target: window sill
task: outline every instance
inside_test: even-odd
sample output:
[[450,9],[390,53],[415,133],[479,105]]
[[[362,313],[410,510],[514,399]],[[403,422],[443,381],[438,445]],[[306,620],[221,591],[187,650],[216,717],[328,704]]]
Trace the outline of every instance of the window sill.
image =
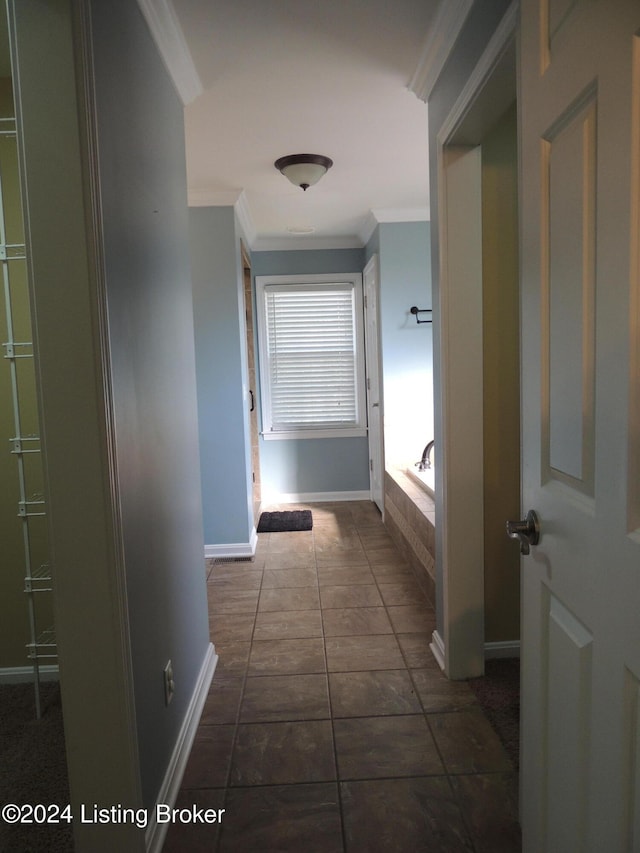
[[280,440],[326,438],[340,438],[363,437],[367,437],[367,429],[362,427],[353,427],[355,428],[335,429],[316,429],[266,432],[260,433],[265,441]]

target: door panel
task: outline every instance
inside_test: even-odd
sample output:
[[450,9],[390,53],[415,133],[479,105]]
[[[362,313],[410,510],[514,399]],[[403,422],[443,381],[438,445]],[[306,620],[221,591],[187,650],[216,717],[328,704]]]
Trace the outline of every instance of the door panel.
[[542,319],[542,333],[545,339],[543,374],[548,381],[543,404],[545,412],[543,446],[545,473],[589,494],[593,494],[593,440],[594,362],[593,353],[595,229],[594,213],[596,190],[596,102],[593,93],[587,104],[577,111],[572,108],[542,141],[542,176],[547,188],[543,190],[541,235],[542,249],[548,260],[541,272],[545,313]]
[[548,37],[549,43],[562,24],[569,15],[577,0],[547,0],[548,7],[549,11],[548,16]]
[[640,97],[637,36],[640,31],[640,4],[631,0],[575,0],[522,0],[520,68],[523,513],[533,507],[541,519],[541,541],[522,562],[522,803],[523,849],[528,853],[562,853],[637,850],[638,846],[638,677],[640,666],[640,538],[638,534],[639,378],[640,162]]
[[[589,699],[592,679],[592,651],[593,639],[590,633],[556,597],[549,596],[547,629],[548,635],[547,665],[548,669],[547,738],[549,761],[547,779],[551,849],[564,850],[580,849],[586,824],[587,790],[589,763],[588,748],[591,720]],[[567,798],[566,791],[571,791],[572,795]]]

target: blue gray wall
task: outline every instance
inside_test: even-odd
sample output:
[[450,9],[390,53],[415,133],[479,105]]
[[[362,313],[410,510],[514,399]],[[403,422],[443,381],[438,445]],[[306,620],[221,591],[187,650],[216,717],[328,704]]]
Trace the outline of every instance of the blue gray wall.
[[385,465],[413,464],[420,456],[425,445],[433,436],[433,387],[432,324],[417,324],[415,316],[410,313],[410,307],[431,308],[430,226],[428,222],[380,223],[367,245],[367,258],[377,252],[379,259],[380,297],[379,305],[380,313],[384,409]]
[[189,210],[189,232],[193,286],[193,303],[195,327],[198,406],[205,545],[249,544],[253,530],[250,475],[251,471],[247,397],[246,334],[242,288],[242,269],[239,234],[233,207],[197,207]]
[[[369,491],[368,440],[364,438],[301,439],[260,441],[262,490],[267,500],[270,494],[288,494]],[[252,253],[252,274],[257,275],[276,275],[362,272],[364,264],[364,249],[337,249],[333,250],[260,251]]]
[[[190,210],[190,236],[193,283],[205,544],[211,545],[248,543],[252,528],[250,501],[251,485],[247,478],[252,466],[247,456],[249,445],[246,398],[245,334],[241,288],[240,236],[232,207],[194,208]],[[385,409],[385,439],[388,461],[414,463],[433,434],[432,327],[418,324],[409,310],[412,305],[431,306],[429,222],[380,224],[365,249],[254,251],[251,258],[253,276],[361,272],[367,259],[376,251],[380,260],[381,336]],[[260,441],[262,497],[267,501],[279,495],[365,492],[369,490],[368,441],[366,437],[337,439],[295,439]]]
[[[137,5],[126,0],[107,3],[91,2],[98,142],[113,398],[117,444],[118,484],[123,534],[142,791],[145,805],[150,807],[157,797],[209,644],[200,489],[192,302],[188,250],[188,229],[183,110]],[[177,689],[172,704],[165,708],[162,671],[169,658],[173,661]]]

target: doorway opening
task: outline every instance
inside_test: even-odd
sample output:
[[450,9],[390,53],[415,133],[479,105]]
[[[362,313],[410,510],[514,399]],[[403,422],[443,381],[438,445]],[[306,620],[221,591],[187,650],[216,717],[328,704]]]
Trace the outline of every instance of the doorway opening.
[[519,552],[504,534],[505,519],[520,516],[519,270],[518,247],[516,57],[513,27],[490,44],[438,136],[440,249],[440,377],[438,394],[442,451],[438,453],[440,488],[438,623],[431,647],[449,678],[458,679],[482,675],[485,658],[519,655]]

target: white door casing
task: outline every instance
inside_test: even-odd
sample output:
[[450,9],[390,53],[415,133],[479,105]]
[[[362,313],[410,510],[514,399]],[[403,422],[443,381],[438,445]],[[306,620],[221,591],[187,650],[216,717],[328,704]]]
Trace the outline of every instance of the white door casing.
[[[124,553],[116,463],[114,414],[110,381],[106,297],[101,250],[102,233],[94,107],[90,22],[86,5],[61,0],[42,3],[11,2],[7,7],[13,66],[33,325],[38,358],[39,407],[47,485],[48,534],[55,568],[54,605],[71,806],[77,816],[83,803],[126,803],[135,809],[143,806]],[[74,820],[74,850],[101,853],[117,849],[145,852],[145,835],[132,823],[95,824]],[[101,697],[88,711],[87,696]]]
[[442,476],[443,480],[442,515],[446,520],[441,531],[443,572],[442,595],[444,615],[443,637],[434,637],[434,651],[449,678],[458,679],[482,675],[484,670],[484,607],[483,412],[482,237],[481,147],[453,146],[442,146],[439,191],[441,233],[441,278],[447,284],[441,288],[439,317],[441,339],[447,342],[441,355],[441,404],[445,413],[441,442],[446,452],[442,454]]
[[640,361],[639,265],[640,157],[640,4],[627,0],[604,3],[579,0],[522,0],[520,39],[522,431],[523,517],[532,507],[540,517],[541,541],[522,562],[522,822],[524,853],[640,850],[640,578],[640,431],[638,421]]
[[380,378],[379,315],[378,305],[379,287],[379,270],[378,255],[372,255],[363,272],[365,327],[366,368],[368,432],[371,500],[384,512],[384,468],[383,445],[383,402]]
[[436,554],[441,582],[438,603],[438,629],[434,632],[431,649],[449,678],[460,679],[482,675],[484,667],[484,490],[483,443],[483,279],[482,228],[497,226],[483,222],[482,185],[482,139],[515,100],[515,59],[514,42],[518,19],[517,2],[511,3],[437,134],[437,170],[439,239],[439,287],[435,292],[434,346],[437,356],[434,388],[436,400],[436,510],[439,520],[436,531]]

